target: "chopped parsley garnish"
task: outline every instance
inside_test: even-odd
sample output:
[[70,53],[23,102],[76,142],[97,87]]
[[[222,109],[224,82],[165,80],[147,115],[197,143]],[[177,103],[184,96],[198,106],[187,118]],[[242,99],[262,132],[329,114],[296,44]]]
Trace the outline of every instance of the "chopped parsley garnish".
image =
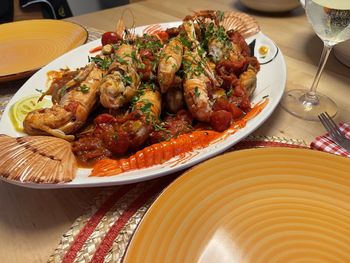
[[157,91],[157,86],[153,83],[149,83],[145,86],[147,87],[153,91]]
[[201,45],[203,49],[207,50],[209,44],[212,40],[216,40],[222,43],[227,47],[231,47],[232,45],[230,41],[227,36],[225,28],[222,26],[216,26],[212,21],[205,30],[204,37],[203,41],[202,41]]
[[180,32],[180,36],[179,38],[182,44],[188,48],[190,49],[192,45],[191,41],[190,41],[186,35],[187,34],[181,33]]
[[223,21],[224,17],[224,12],[222,11],[217,11],[216,14],[219,22]]
[[233,90],[231,86],[228,91],[227,90],[226,95],[227,97],[231,97]]
[[112,60],[111,59],[107,57],[103,58],[99,57],[89,57],[89,62],[93,62],[97,64],[100,67],[105,70],[107,70],[111,64],[112,62]]
[[154,123],[153,126],[155,131],[167,131],[168,133],[168,129],[165,128],[165,124],[163,123]]
[[152,69],[154,71],[156,71],[156,69],[158,65],[158,64],[157,60],[153,60],[155,61],[151,61]]
[[132,50],[131,55],[132,61],[136,63],[138,62],[137,55],[135,50]]
[[154,121],[154,116],[152,116],[152,108],[154,105],[150,102],[147,100],[141,100],[141,104],[142,102],[143,104],[140,109],[140,111],[141,111],[145,114],[146,120],[146,121],[150,123],[154,123],[155,119]]
[[194,90],[194,93],[196,97],[199,97],[200,95],[199,88],[196,86]]
[[199,56],[204,57],[205,56],[205,52],[203,48],[199,46],[198,51]]
[[144,105],[139,109],[144,113],[150,113],[151,109],[151,107],[154,105],[150,102],[148,101],[144,103]]
[[168,59],[172,57],[171,55],[168,55],[165,57],[165,61],[166,61],[170,60]]
[[129,86],[132,84],[132,78],[130,76],[126,75],[122,75],[122,80],[124,84],[124,85]]
[[204,71],[203,62],[201,61],[195,61],[194,57],[193,59],[196,64],[192,63],[192,62],[187,60],[183,60],[183,67],[185,74],[190,74],[188,75],[195,74],[193,75],[198,76],[205,72]]
[[90,89],[91,88],[84,84],[82,85],[80,85],[77,90],[81,91],[83,93],[88,93]]
[[152,36],[145,34],[144,34],[142,38],[137,38],[136,41],[136,45],[138,49],[147,49],[151,51],[153,53],[157,52],[163,46],[159,39],[157,39]]
[[145,69],[146,65],[144,63],[140,63],[138,66],[139,69]]
[[62,88],[60,90],[60,96],[62,97],[66,94],[68,87],[64,86],[62,86]]
[[177,53],[182,51],[181,47],[179,45],[175,45],[173,49],[173,51]]
[[115,58],[120,64],[127,64],[127,61],[121,57],[116,55]]

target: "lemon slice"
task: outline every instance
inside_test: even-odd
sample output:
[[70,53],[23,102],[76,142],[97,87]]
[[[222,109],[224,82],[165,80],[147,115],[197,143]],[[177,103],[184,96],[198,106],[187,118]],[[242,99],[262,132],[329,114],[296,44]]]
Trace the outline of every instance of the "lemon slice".
[[23,122],[28,113],[36,109],[52,107],[52,103],[50,99],[46,98],[45,97],[42,101],[38,102],[39,97],[41,96],[35,95],[33,96],[25,97],[21,99],[11,106],[10,110],[9,111],[9,115],[12,123],[16,130],[20,132],[23,132]]

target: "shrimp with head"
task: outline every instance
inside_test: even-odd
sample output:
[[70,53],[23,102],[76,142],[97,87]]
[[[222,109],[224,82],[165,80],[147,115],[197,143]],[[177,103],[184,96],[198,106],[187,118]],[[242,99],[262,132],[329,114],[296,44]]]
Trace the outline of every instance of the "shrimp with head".
[[183,23],[185,32],[182,36],[185,40],[186,45],[183,60],[183,67],[185,74],[185,79],[183,85],[185,101],[189,110],[195,119],[205,122],[209,122],[212,109],[212,103],[209,96],[210,90],[213,86],[217,86],[217,82],[213,73],[205,57],[202,55],[204,51],[201,48],[197,40],[193,22],[191,20]]
[[94,127],[90,131],[80,134],[78,140],[72,143],[72,147],[73,151],[80,160],[84,162],[89,163],[115,155],[122,155],[131,150],[137,149],[145,143],[157,122],[159,121],[161,109],[161,95],[156,86],[152,84],[145,84],[140,89],[137,94],[133,99],[132,104],[129,111],[122,115],[114,116],[105,113],[97,116],[94,121]]
[[[74,140],[74,133],[82,127],[96,104],[98,100],[98,88],[104,72],[93,63],[91,63],[78,72],[75,77],[65,82],[58,77],[58,79],[53,79],[48,94],[52,93],[54,105],[51,108],[37,109],[27,114],[23,124],[25,132],[30,135],[51,135],[68,140]],[[60,85],[52,89],[52,85],[56,85],[59,81]],[[60,74],[52,74],[57,77]]]
[[99,88],[100,92],[100,101],[102,105],[106,108],[111,109],[117,109],[122,107],[128,104],[134,95],[135,95],[140,84],[140,77],[137,71],[137,67],[138,55],[136,49],[133,45],[127,44],[122,44],[111,56],[114,61],[110,65],[108,70],[108,74],[104,77],[101,84]]
[[158,66],[158,80],[161,92],[162,93],[166,93],[173,83],[174,81],[176,72],[180,69],[182,61],[183,53],[183,45],[178,38],[172,38],[162,51]]

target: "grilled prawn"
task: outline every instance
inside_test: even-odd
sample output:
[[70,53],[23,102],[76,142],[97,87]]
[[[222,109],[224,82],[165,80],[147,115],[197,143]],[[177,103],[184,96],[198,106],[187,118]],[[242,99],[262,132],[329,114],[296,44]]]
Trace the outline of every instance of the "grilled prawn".
[[82,69],[80,74],[78,73],[79,78],[72,79],[60,86],[59,90],[53,98],[59,98],[59,101],[50,108],[34,110],[27,115],[23,123],[25,132],[30,135],[45,135],[49,134],[61,138],[68,140],[73,140],[74,138],[73,134],[84,124],[89,114],[96,104],[98,97],[98,87],[102,79],[103,71],[91,63],[84,69]]
[[132,100],[134,100],[132,111],[125,115],[115,117],[109,114],[100,114],[94,121],[94,129],[79,136],[79,139],[72,144],[73,151],[79,158],[83,162],[89,163],[115,155],[125,154],[130,149],[135,150],[145,143],[153,129],[154,124],[158,122],[161,110],[161,97],[160,93],[155,86],[147,84],[138,91],[138,95]]
[[189,41],[192,41],[192,48],[186,47],[183,59],[184,61],[183,66],[185,74],[185,78],[183,86],[184,92],[184,97],[188,108],[194,118],[200,121],[206,122],[210,122],[210,117],[212,110],[212,106],[210,101],[208,89],[211,85],[211,82],[206,73],[209,71],[211,76],[210,68],[208,67],[204,57],[203,59],[199,54],[199,51],[201,47],[197,45],[194,27],[193,22],[189,21],[184,23],[184,27]]
[[99,88],[100,90],[100,101],[102,105],[106,108],[111,109],[117,109],[124,106],[129,103],[133,96],[135,95],[140,84],[140,78],[137,72],[137,58],[136,49],[132,45],[126,44],[122,44],[116,51],[114,61],[109,67],[109,73],[104,77],[102,82]]
[[162,93],[166,93],[174,81],[175,76],[176,72],[180,69],[182,61],[183,51],[183,46],[181,42],[178,38],[172,38],[169,42],[165,47],[161,55],[158,67],[158,80],[161,92]]

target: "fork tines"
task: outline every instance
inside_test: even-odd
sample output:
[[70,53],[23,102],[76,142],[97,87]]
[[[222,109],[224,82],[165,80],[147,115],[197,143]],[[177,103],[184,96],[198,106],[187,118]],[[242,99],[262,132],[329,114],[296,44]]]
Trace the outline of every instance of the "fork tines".
[[338,126],[329,115],[326,111],[325,113],[321,113],[318,117],[325,128],[328,132],[331,138],[338,144],[347,150],[350,150],[350,141],[345,136],[339,128]]

